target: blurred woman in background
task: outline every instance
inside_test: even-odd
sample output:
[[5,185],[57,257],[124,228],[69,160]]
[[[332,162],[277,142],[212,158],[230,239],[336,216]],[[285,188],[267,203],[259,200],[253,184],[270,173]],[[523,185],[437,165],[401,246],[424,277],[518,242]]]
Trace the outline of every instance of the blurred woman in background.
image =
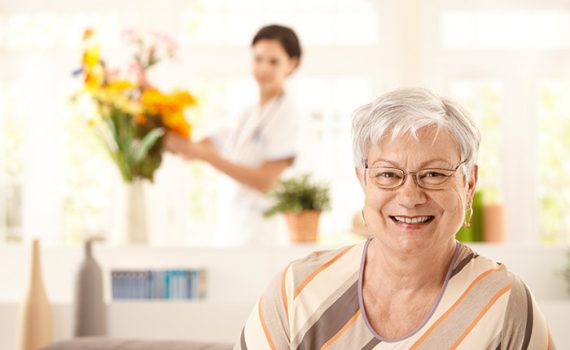
[[217,240],[225,244],[268,244],[280,241],[280,230],[274,219],[263,218],[262,213],[269,205],[264,193],[275,185],[286,168],[292,164],[296,156],[297,122],[298,113],[294,102],[285,88],[285,83],[299,65],[302,51],[298,37],[292,29],[278,25],[269,25],[260,29],[254,37],[251,44],[252,58],[252,70],[259,89],[259,100],[243,112],[234,126],[225,128],[216,133],[196,142],[171,134],[167,135],[165,139],[166,149],[187,159],[205,161],[226,175],[220,191],[220,210],[218,218]]

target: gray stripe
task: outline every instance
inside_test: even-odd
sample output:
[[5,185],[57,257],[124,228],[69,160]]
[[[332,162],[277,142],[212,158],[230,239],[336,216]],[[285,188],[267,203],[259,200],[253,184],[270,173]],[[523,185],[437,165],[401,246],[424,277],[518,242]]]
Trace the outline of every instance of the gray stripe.
[[362,346],[361,350],[371,350],[379,344],[382,341],[374,337],[372,340],[363,347]]
[[247,346],[246,344],[244,332],[245,332],[245,326],[242,330],[240,338],[240,343],[241,347],[240,350],[247,350]]
[[327,309],[319,319],[305,334],[301,342],[296,350],[308,350],[319,349],[343,327],[354,315],[359,310],[358,295],[358,282],[355,282],[338,300]]
[[521,349],[524,350],[528,349],[529,344],[532,333],[533,325],[533,304],[531,295],[528,289],[524,283],[522,283],[523,286],[526,294],[527,304],[527,320],[525,330],[525,335],[522,347]]
[[472,260],[478,257],[479,255],[473,252],[472,252],[463,259],[453,268],[450,278],[451,278],[457,274]]
[[302,341],[305,334],[322,316],[347,290],[358,280],[358,272],[354,272],[352,276],[342,283],[342,285],[332,292],[326,292],[331,293],[324,296],[320,296],[319,299],[321,302],[317,309],[314,310],[301,327],[297,329],[296,335],[290,343],[290,348],[295,349]]

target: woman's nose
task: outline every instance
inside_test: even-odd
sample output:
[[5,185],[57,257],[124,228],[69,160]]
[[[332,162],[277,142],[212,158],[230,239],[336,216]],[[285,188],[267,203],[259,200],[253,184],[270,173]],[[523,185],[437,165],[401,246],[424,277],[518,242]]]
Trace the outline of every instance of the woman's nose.
[[427,201],[427,196],[425,190],[418,186],[413,176],[409,175],[406,179],[404,183],[401,187],[397,189],[397,197],[399,204],[407,208],[412,208],[418,205],[423,204]]

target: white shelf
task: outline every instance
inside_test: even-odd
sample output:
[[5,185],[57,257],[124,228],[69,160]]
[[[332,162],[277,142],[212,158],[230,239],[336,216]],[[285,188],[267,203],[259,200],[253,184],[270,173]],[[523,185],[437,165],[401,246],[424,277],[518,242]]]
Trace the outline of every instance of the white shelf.
[[[107,305],[107,336],[119,338],[155,339],[211,341],[234,342],[238,339],[243,325],[254,305],[246,304],[222,303],[211,303],[203,301],[130,301],[126,302],[114,302]],[[0,303],[0,349],[16,349],[21,305],[17,303]],[[54,320],[54,339],[59,340],[72,338],[73,322],[73,306],[68,303],[54,303],[52,307],[52,316]]]

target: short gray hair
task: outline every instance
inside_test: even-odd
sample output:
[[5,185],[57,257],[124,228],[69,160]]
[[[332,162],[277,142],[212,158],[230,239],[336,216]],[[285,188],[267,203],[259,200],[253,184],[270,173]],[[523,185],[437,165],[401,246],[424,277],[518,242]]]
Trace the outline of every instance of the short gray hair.
[[424,88],[401,88],[382,95],[373,101],[358,108],[354,111],[352,125],[353,155],[356,167],[362,170],[366,167],[367,155],[372,144],[377,144],[384,135],[391,134],[392,139],[404,134],[410,134],[416,138],[419,130],[426,127],[435,126],[437,130],[446,129],[455,139],[460,149],[461,160],[465,163],[464,173],[469,178],[476,162],[480,143],[480,132],[465,108],[450,99],[442,97]]

